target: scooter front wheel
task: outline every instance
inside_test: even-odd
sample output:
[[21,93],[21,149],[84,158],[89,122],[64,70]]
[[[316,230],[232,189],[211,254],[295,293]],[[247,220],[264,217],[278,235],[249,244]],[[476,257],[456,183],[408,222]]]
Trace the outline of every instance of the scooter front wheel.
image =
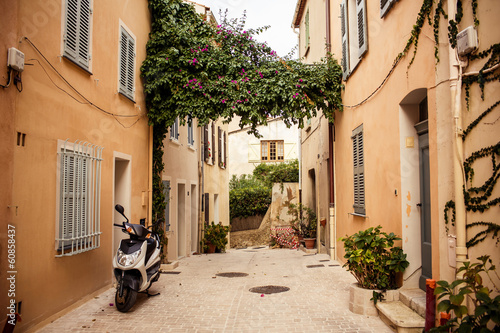
[[131,287],[125,287],[124,285],[123,290],[122,297],[120,297],[119,292],[119,287],[117,290],[115,296],[115,302],[117,309],[121,312],[126,312],[130,310],[133,306],[135,303],[137,296],[137,292],[130,288]]

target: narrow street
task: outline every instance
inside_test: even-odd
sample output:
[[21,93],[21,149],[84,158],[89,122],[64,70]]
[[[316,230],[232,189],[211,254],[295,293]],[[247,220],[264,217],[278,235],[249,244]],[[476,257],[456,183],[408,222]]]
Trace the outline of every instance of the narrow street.
[[[40,330],[45,333],[54,332],[329,332],[392,332],[378,317],[363,316],[351,313],[348,308],[349,296],[349,285],[356,280],[337,262],[329,260],[329,256],[309,254],[297,250],[258,248],[229,250],[223,254],[195,255],[182,259],[175,270],[162,274],[159,281],[150,289],[152,293],[161,292],[159,296],[149,298],[145,295],[139,295],[137,302],[129,313],[120,313],[114,306],[114,292],[112,288]],[[281,293],[267,294],[249,292],[251,288],[261,286],[282,286],[290,289]],[[216,275],[221,273],[243,273],[227,277]]]

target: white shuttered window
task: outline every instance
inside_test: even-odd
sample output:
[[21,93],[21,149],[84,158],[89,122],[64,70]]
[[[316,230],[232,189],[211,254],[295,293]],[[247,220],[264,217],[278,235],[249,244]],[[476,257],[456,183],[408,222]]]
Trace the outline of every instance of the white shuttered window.
[[382,18],[388,12],[390,8],[397,0],[380,0],[380,17]]
[[367,23],[366,0],[342,0],[340,5],[341,23],[342,62],[341,63],[343,71],[343,79],[346,80],[351,74],[357,66],[368,49],[368,28]]
[[364,144],[363,129],[363,125],[361,125],[355,129],[352,134],[353,146],[353,156],[354,178],[354,202],[353,206],[355,215],[356,214],[366,215],[365,204],[365,186],[364,163]]
[[119,64],[119,92],[128,98],[134,101],[134,94],[135,90],[134,79],[135,51],[135,39],[122,27],[120,27],[120,41]]
[[91,39],[91,17],[92,13],[91,4],[91,0],[66,0],[65,17],[65,23],[63,40],[64,50],[64,56],[79,66],[88,71],[90,70],[90,61],[91,55],[90,51]]
[[57,257],[73,255],[100,247],[100,187],[102,152],[103,148],[88,143],[76,142],[72,144],[66,141],[60,145],[59,156],[59,173],[58,236],[56,240]]

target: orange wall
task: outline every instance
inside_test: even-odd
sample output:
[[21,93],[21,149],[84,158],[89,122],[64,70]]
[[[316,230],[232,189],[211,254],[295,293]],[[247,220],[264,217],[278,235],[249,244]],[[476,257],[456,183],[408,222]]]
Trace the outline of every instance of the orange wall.
[[[92,75],[62,57],[63,2],[52,0],[32,0],[23,2],[12,14],[17,25],[16,38],[21,43],[2,43],[3,53],[13,45],[24,53],[27,64],[22,74],[23,90],[19,93],[12,86],[7,93],[15,95],[16,104],[10,106],[11,112],[15,114],[7,141],[2,141],[2,148],[12,149],[12,140],[18,131],[26,134],[26,147],[14,147],[13,170],[13,201],[19,207],[17,216],[13,216],[12,221],[16,226],[17,258],[16,301],[22,301],[23,320],[18,330],[23,331],[45,320],[83,298],[112,283],[113,228],[114,184],[114,152],[131,155],[131,211],[126,212],[133,222],[148,216],[148,202],[142,203],[142,192],[148,193],[149,133],[139,67],[145,57],[145,48],[150,26],[147,2],[93,1],[93,11],[91,37]],[[86,141],[103,147],[100,213],[101,236],[99,249],[68,257],[55,258],[57,173],[57,140]],[[118,48],[120,20],[132,31],[136,38],[135,83],[135,103],[117,93],[118,87]],[[131,118],[113,117],[87,104],[65,83],[34,48],[21,37],[28,37],[48,60],[71,85],[95,104],[110,113],[121,115],[139,115]],[[79,102],[67,95],[77,97]]]

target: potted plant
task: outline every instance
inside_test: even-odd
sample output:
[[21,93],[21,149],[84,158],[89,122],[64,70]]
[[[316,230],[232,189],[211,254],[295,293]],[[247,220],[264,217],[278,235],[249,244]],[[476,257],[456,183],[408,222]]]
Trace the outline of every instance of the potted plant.
[[212,220],[211,224],[207,224],[205,228],[204,236],[203,241],[203,245],[205,252],[213,253],[217,250],[224,252],[228,241],[227,236],[230,230],[230,226],[223,226],[220,222],[216,225]]
[[294,217],[291,221],[292,228],[294,229],[299,238],[299,242],[303,238],[306,248],[310,249],[314,248],[314,244],[316,239],[317,219],[315,212],[310,208],[306,206],[301,203],[297,204],[289,204],[288,209],[288,213]]
[[[348,261],[342,266],[352,273],[358,282],[356,286],[369,292],[358,291],[373,297],[374,301],[381,298],[381,292],[398,288],[397,278],[396,280],[397,273],[401,273],[410,265],[401,247],[394,247],[395,241],[402,240],[393,233],[388,234],[381,231],[381,226],[372,227],[349,236],[344,237],[339,239],[344,243],[345,254],[344,258]],[[351,311],[355,312],[351,307],[351,303],[359,309],[359,314],[372,314],[376,315],[376,310],[371,303],[372,309],[367,309],[360,305],[370,307],[370,303],[365,300],[356,300],[357,296],[352,294],[357,292],[354,285],[351,289],[351,297],[350,307]]]

